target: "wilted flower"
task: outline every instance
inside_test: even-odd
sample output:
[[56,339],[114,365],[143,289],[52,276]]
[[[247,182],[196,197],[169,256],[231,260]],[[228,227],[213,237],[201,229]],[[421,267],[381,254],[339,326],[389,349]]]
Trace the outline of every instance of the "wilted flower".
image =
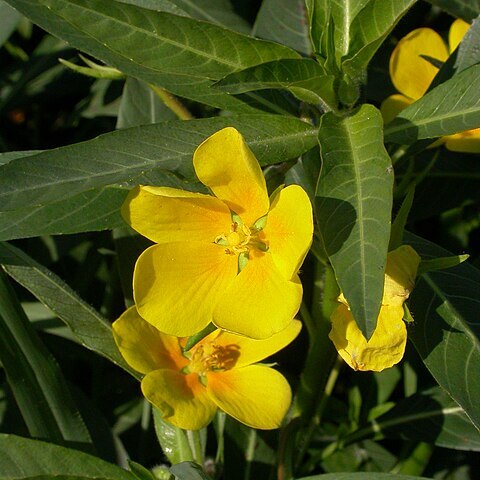
[[271,429],[279,427],[289,407],[291,400],[291,392],[288,382],[280,373],[265,365],[252,365],[275,353],[293,341],[300,331],[301,323],[294,319],[285,329],[265,340],[256,340],[217,329],[204,338],[186,353],[182,352],[186,339],[164,334],[141,318],[135,307],[130,307],[113,325],[114,337],[121,353],[129,365],[145,375],[141,385],[145,397],[162,412],[164,419],[181,428],[195,430],[206,426],[212,419],[218,408],[245,424],[258,429]]
[[139,314],[162,332],[178,336],[191,336],[212,322],[218,327],[254,338],[266,338],[286,328],[296,313],[301,303],[302,287],[297,274],[311,243],[313,230],[311,205],[307,195],[300,186],[294,185],[278,190],[270,201],[260,166],[238,131],[233,128],[225,128],[205,140],[194,153],[193,163],[198,178],[215,196],[164,187],[137,187],[129,195],[122,209],[123,216],[133,228],[156,243],[140,255],[135,268],[133,285],[135,301]]
[[329,335],[340,355],[354,370],[368,370],[379,371],[392,366],[399,362],[403,357],[407,339],[406,325],[403,319],[404,313],[403,304],[408,298],[413,288],[418,266],[421,259],[411,246],[402,246],[397,249],[388,253],[387,260],[383,297],[376,328],[370,339],[367,341],[358,327],[342,293],[338,299],[340,303],[331,315],[332,327]]

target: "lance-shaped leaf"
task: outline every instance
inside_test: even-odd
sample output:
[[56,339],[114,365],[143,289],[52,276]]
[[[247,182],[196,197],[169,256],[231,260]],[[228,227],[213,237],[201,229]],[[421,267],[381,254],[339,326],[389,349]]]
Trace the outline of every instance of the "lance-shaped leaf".
[[[371,0],[337,0],[331,1],[319,0],[313,2],[313,10],[312,27],[314,35],[313,41],[321,55],[326,58],[331,57],[333,53],[336,65],[340,66],[342,57],[348,54],[350,47],[350,34],[351,26],[355,18],[359,13]],[[309,10],[312,11],[312,3],[311,0]]]
[[137,480],[134,475],[119,467],[93,456],[71,449],[36,440],[19,437],[14,435],[0,434],[0,477],[4,480],[17,480],[39,478],[110,480]]
[[394,474],[390,473],[368,472],[361,472],[349,473],[337,472],[339,473],[327,474],[323,474],[312,476],[299,478],[295,480],[431,480],[431,479],[424,477],[405,475]]
[[63,234],[110,229],[116,226],[125,225],[119,212],[122,204],[128,192],[127,188],[111,187],[102,187],[77,194],[71,197],[44,205],[25,207],[0,213],[0,241],[51,234]]
[[282,58],[298,58],[298,53],[281,45],[263,41],[231,31],[216,25],[162,11],[155,11],[115,1],[89,0],[7,0],[11,5],[46,30],[68,42],[73,46],[94,56],[127,74],[165,88],[175,94],[221,108],[244,109],[243,102],[208,88],[213,80],[219,79],[232,72],[265,62]]
[[182,178],[194,179],[192,156],[197,146],[211,134],[227,126],[234,126],[243,134],[247,142],[262,164],[271,164],[294,158],[316,145],[316,129],[306,123],[291,117],[259,114],[222,117],[198,120],[166,122],[113,132],[89,141],[14,160],[0,167],[0,210],[6,211],[34,205],[43,205],[61,200],[91,189],[117,183],[139,183],[149,171],[162,169],[174,172]]
[[369,422],[367,426],[353,432],[343,439],[342,444],[347,445],[369,438],[399,438],[434,444],[442,447],[463,450],[480,451],[480,433],[470,421],[461,407],[443,390],[439,387],[433,387],[402,400],[386,413]]
[[367,339],[374,331],[382,299],[386,259],[389,240],[392,202],[393,175],[390,159],[383,146],[382,129],[382,119],[378,110],[370,105],[364,105],[350,116],[341,118],[329,112],[322,117],[319,133],[322,167],[316,193],[316,215],[327,253],[334,269],[338,283],[348,302],[355,320]]
[[263,0],[252,30],[252,34],[261,38],[274,41],[290,47],[306,55],[312,54],[312,47],[309,36],[309,29],[306,21],[305,0]]
[[467,0],[469,1],[461,0],[427,0],[432,4],[439,7],[444,10],[451,14],[452,16],[461,18],[468,22],[480,14],[480,0]]
[[28,290],[41,302],[49,308],[70,328],[81,344],[105,357],[138,378],[138,373],[129,368],[121,356],[114,341],[110,323],[94,309],[80,298],[74,291],[52,272],[38,263],[16,247],[2,242],[0,246],[0,263],[8,274],[20,284]]
[[310,36],[314,51],[322,56],[326,59],[327,57],[329,40],[333,44],[333,39],[329,39],[329,28],[331,13],[331,8],[332,2],[329,0],[305,0],[309,23]]
[[18,12],[13,9],[3,1],[0,1],[0,47],[7,40],[16,27],[21,18],[21,16]]
[[365,6],[356,16],[350,25],[348,54],[342,60],[344,70],[352,76],[357,75],[365,69],[371,59],[386,37],[401,18],[415,2],[417,0],[369,0]]
[[265,89],[288,89],[301,100],[314,104],[326,104],[328,109],[334,109],[337,103],[333,86],[334,76],[328,75],[324,67],[312,59],[288,59],[269,62],[230,74],[215,84],[215,86],[231,94],[236,94]]
[[5,273],[0,268],[0,360],[5,371],[7,379],[23,418],[31,435],[36,437],[50,440],[55,443],[76,442],[86,448],[92,447],[90,435],[83,421],[60,369],[54,358],[46,348],[28,320]]
[[[230,29],[249,34],[251,27],[249,23],[234,11],[233,7],[229,0],[204,0],[201,2],[193,2],[190,0],[172,0],[170,1],[187,13],[193,18],[203,20],[226,27]],[[150,0],[155,8],[158,4],[158,0]]]
[[430,91],[438,85],[444,82],[465,69],[474,65],[480,63],[480,50],[478,46],[480,43],[480,15],[474,22],[463,37],[459,46],[458,47],[443,64],[427,90]]
[[[480,431],[480,406],[477,400],[480,395],[480,379],[478,373],[480,369],[480,323],[478,314],[480,285],[480,271],[468,263],[463,263],[453,268],[426,273],[421,276],[411,296],[410,307],[415,322],[408,334],[425,364],[441,387],[460,405],[473,423]],[[438,246],[410,234],[406,238],[419,253],[422,258],[446,257],[452,254]]]
[[480,89],[480,63],[464,70],[445,82],[433,89],[421,98],[406,108],[390,123],[385,127],[385,140],[401,144],[411,144],[418,140],[452,134],[480,127],[480,97],[478,93]]

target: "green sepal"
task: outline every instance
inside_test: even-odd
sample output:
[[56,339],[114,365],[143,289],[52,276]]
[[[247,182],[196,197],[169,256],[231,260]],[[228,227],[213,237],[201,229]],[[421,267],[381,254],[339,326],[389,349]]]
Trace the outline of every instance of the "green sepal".
[[238,255],[238,273],[240,273],[246,266],[248,262],[249,257],[248,252],[243,252]]
[[268,214],[265,215],[256,220],[253,226],[253,230],[257,232],[263,230],[265,227],[267,223]]
[[189,337],[183,350],[185,352],[187,352],[192,348],[204,338],[218,328],[213,323],[209,323],[206,327],[199,332],[194,335]]
[[456,266],[465,261],[470,257],[467,253],[462,255],[451,256],[445,257],[441,257],[429,260],[422,260],[418,268],[418,275],[430,272],[431,271],[448,269],[449,268]]
[[243,224],[243,222],[241,218],[236,212],[232,211],[231,210],[231,214],[232,222],[236,223],[240,226],[244,225]]
[[271,205],[273,201],[281,190],[285,187],[285,184],[281,184],[275,189],[269,197],[269,198]]
[[403,241],[403,237],[404,231],[408,216],[410,212],[413,202],[415,190],[415,185],[412,185],[408,191],[405,197],[392,225],[389,246],[388,250],[390,251],[394,250],[402,245]]
[[403,304],[404,313],[403,320],[409,325],[414,323],[414,320],[412,315],[406,303]]
[[118,69],[102,65],[97,64],[93,62],[80,54],[81,59],[89,66],[84,66],[78,65],[64,59],[60,58],[58,59],[63,65],[72,70],[83,75],[95,78],[111,79],[116,80],[125,78],[125,75],[121,72]]

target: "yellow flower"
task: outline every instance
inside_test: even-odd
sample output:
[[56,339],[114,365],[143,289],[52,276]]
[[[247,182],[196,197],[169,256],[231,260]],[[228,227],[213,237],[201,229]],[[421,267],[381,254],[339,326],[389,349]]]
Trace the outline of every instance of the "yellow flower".
[[[449,33],[449,44],[448,48],[438,33],[429,28],[420,28],[411,32],[399,41],[391,55],[389,68],[392,82],[400,94],[395,94],[389,97],[382,103],[381,110],[386,124],[390,122],[402,110],[425,94],[439,69],[428,60],[421,56],[425,56],[444,63],[449,56],[457,47],[471,25],[458,18],[451,26]],[[480,128],[475,129],[443,137],[439,143],[435,142],[435,146],[444,143],[447,149],[454,151],[475,153],[480,152]]]
[[388,254],[387,260],[383,298],[375,330],[368,342],[358,327],[353,317],[343,294],[338,299],[340,304],[331,315],[332,327],[329,335],[340,355],[352,369],[365,371],[369,370],[380,371],[394,365],[402,359],[404,353],[407,337],[406,325],[403,319],[403,304],[408,298],[413,288],[418,266],[421,259],[411,246],[402,246]]
[[301,323],[295,319],[281,332],[263,340],[255,340],[220,330],[215,330],[194,346],[190,351],[183,354],[182,347],[184,339],[162,333],[140,317],[135,307],[130,307],[113,325],[114,338],[122,355],[135,370],[145,374],[141,384],[143,395],[161,411],[165,420],[183,429],[195,430],[206,426],[212,419],[218,408],[245,424],[258,429],[271,429],[279,427],[291,401],[291,392],[288,382],[280,373],[265,365],[251,365],[275,353],[293,341],[300,331]]
[[278,191],[270,202],[261,168],[240,134],[233,128],[225,128],[205,140],[194,153],[193,162],[197,176],[215,196],[196,193],[165,187],[136,187],[129,195],[122,208],[123,217],[136,230],[156,243],[140,255],[135,268],[133,284],[135,301],[139,314],[162,332],[180,337],[193,335],[212,322],[218,327],[254,338],[266,338],[286,328],[298,310],[302,295],[302,287],[297,274],[311,243],[313,228],[311,205],[307,195],[300,186],[292,185]]

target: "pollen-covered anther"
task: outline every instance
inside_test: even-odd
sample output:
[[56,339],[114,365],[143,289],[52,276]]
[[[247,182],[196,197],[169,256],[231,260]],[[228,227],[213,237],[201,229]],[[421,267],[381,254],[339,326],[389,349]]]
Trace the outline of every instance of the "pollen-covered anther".
[[188,367],[188,372],[190,373],[194,372],[201,376],[205,376],[208,371],[221,371],[228,370],[234,367],[240,355],[240,346],[233,344],[224,346],[213,343],[205,343],[197,346],[192,349],[190,363]]
[[243,224],[239,224],[238,222],[233,222],[231,225],[230,232],[226,234],[221,234],[215,238],[215,243],[219,245],[225,246],[225,254],[232,255],[238,255],[242,253],[249,253],[250,249],[253,248],[264,252],[268,250],[268,248],[265,242],[259,240],[260,231],[256,231]]

